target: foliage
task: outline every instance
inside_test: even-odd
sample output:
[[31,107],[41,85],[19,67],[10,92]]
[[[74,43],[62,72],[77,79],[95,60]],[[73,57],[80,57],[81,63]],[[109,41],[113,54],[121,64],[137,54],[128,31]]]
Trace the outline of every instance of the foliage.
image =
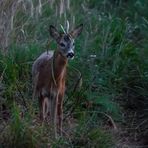
[[[137,122],[134,128],[138,128],[142,136],[148,136],[147,125],[148,114],[146,114],[148,101],[148,62],[147,58],[148,54],[147,50],[148,44],[147,42],[148,38],[148,13],[147,9],[148,5],[148,0],[127,1],[123,0],[78,0],[74,1],[66,0],[62,1],[53,0],[49,1],[45,0],[33,1],[35,0],[25,1],[18,1],[2,0],[0,3],[0,17],[2,21],[0,31],[0,71],[1,75],[0,80],[0,95],[1,99],[0,106],[1,113],[0,118],[6,125],[6,130],[3,131],[0,137],[5,135],[6,139],[11,146],[18,146],[22,145],[31,147],[52,145],[56,148],[58,145],[71,147],[76,146],[83,146],[87,143],[89,147],[94,147],[98,145],[103,148],[111,147],[113,143],[109,133],[101,129],[103,124],[107,124],[102,113],[109,115],[115,121],[123,121],[122,112],[122,108],[126,105],[126,109],[137,113]],[[49,140],[47,130],[51,131],[47,125],[41,126],[36,123],[32,129],[32,120],[34,120],[36,112],[38,112],[37,101],[32,102],[32,88],[31,67],[33,62],[37,57],[41,53],[49,48],[55,50],[56,44],[49,36],[48,28],[50,24],[54,24],[60,29],[59,24],[64,24],[68,18],[71,29],[76,25],[83,22],[84,26],[83,34],[76,41],[76,55],[74,61],[69,61],[68,70],[68,87],[65,98],[64,109],[65,118],[71,116],[77,120],[78,124],[74,130],[70,139],[63,137],[57,141]],[[82,75],[82,86],[73,91],[75,84],[79,77],[79,71]],[[9,118],[6,122],[3,112],[9,112]],[[6,141],[2,137],[3,145]],[[20,118],[22,111],[24,116]],[[98,121],[100,125],[96,128]],[[48,137],[43,136],[44,134]]]

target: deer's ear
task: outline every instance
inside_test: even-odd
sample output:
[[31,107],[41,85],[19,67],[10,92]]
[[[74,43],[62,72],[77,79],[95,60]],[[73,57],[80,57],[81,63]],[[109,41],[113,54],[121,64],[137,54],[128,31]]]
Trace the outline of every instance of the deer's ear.
[[56,28],[54,26],[50,25],[49,31],[52,38],[54,38],[56,41],[58,39],[60,35]]
[[78,26],[72,31],[70,33],[73,38],[75,38],[79,36],[83,29],[83,24],[81,24]]

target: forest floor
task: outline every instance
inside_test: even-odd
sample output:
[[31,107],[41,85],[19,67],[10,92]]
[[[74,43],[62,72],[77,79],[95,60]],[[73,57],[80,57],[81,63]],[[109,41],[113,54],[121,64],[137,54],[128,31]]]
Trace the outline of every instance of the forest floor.
[[122,105],[122,113],[124,117],[124,122],[117,123],[118,130],[112,132],[115,137],[116,141],[116,148],[148,148],[148,141],[146,137],[140,136],[142,135],[141,133],[140,126],[141,126],[138,120],[140,115],[139,114],[138,112],[131,109],[127,109],[127,104],[122,102],[120,105]]
[[[117,123],[113,123],[115,124],[114,127],[110,124],[106,123],[105,126],[102,127],[102,129],[110,133],[115,141],[115,148],[148,148],[147,142],[146,139],[140,137],[138,129],[137,122],[136,112],[134,112],[131,110],[127,110],[123,109],[122,112],[124,115],[124,122]],[[67,117],[64,122],[63,134],[66,139],[67,139],[73,143],[75,141],[71,141],[74,137],[75,136],[73,133],[75,129],[78,125],[78,120],[72,117]],[[1,120],[0,129],[0,133],[3,133],[3,131],[7,130],[10,120],[10,110],[7,110],[4,105],[3,111],[0,118]],[[49,121],[48,121],[43,124],[39,118],[39,115],[36,111],[36,115],[35,115],[33,120],[31,121],[32,123],[30,127],[30,128],[35,130],[35,129],[39,127],[44,126],[47,128],[47,126],[50,126]],[[21,119],[23,119],[24,113],[20,112],[19,114]],[[49,131],[50,134],[50,128],[48,132],[46,132],[46,137],[45,137],[46,139]],[[51,143],[47,144],[50,148],[50,144]],[[82,141],[84,140],[82,136]],[[97,147],[99,148],[99,146]]]

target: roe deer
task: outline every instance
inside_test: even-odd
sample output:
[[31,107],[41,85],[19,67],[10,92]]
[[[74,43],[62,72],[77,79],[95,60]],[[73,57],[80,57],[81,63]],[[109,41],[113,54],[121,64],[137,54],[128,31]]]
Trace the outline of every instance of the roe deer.
[[53,52],[51,51],[42,53],[35,61],[32,67],[32,72],[34,87],[34,94],[38,96],[39,102],[40,113],[40,117],[43,121],[46,118],[48,113],[51,121],[51,123],[54,128],[54,137],[57,137],[57,128],[60,136],[61,134],[62,136],[63,105],[63,99],[65,91],[65,83],[66,71],[66,67],[68,60],[74,57],[74,41],[76,37],[80,34],[83,28],[83,24],[82,24],[78,26],[71,32],[65,31],[62,26],[63,32],[63,33],[58,32],[58,31],[55,27],[51,25],[49,30],[50,32],[51,37],[56,41],[57,45],[57,49]]

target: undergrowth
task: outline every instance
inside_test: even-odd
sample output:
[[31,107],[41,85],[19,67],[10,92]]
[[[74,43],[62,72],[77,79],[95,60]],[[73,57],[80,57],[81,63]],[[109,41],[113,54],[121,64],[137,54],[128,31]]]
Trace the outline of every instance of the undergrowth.
[[[108,148],[115,147],[115,140],[107,129],[111,129],[114,123],[126,123],[126,117],[122,112],[124,108],[130,112],[136,113],[136,122],[133,126],[138,133],[137,138],[148,136],[148,116],[147,112],[148,96],[148,62],[147,58],[148,54],[147,49],[148,45],[147,41],[148,37],[147,33],[148,29],[148,10],[147,12],[148,2],[145,0],[128,1],[120,0],[82,0],[71,1],[69,0],[59,1],[53,0],[49,1],[45,0],[33,1],[19,1],[1,0],[0,5],[1,32],[0,39],[0,71],[1,75],[0,80],[0,120],[2,124],[0,126],[0,139],[2,147],[46,147],[50,146],[55,147],[90,147]],[[38,121],[38,105],[37,100],[32,101],[32,86],[31,67],[34,60],[44,51],[56,48],[56,44],[49,36],[49,25],[53,23],[60,31],[60,24],[64,24],[68,18],[71,28],[80,23],[84,23],[84,29],[82,34],[78,40],[76,40],[75,59],[69,62],[67,80],[67,88],[64,103],[64,123],[65,135],[56,141],[51,138],[49,126]],[[82,79],[78,85],[76,83],[82,74]]]

